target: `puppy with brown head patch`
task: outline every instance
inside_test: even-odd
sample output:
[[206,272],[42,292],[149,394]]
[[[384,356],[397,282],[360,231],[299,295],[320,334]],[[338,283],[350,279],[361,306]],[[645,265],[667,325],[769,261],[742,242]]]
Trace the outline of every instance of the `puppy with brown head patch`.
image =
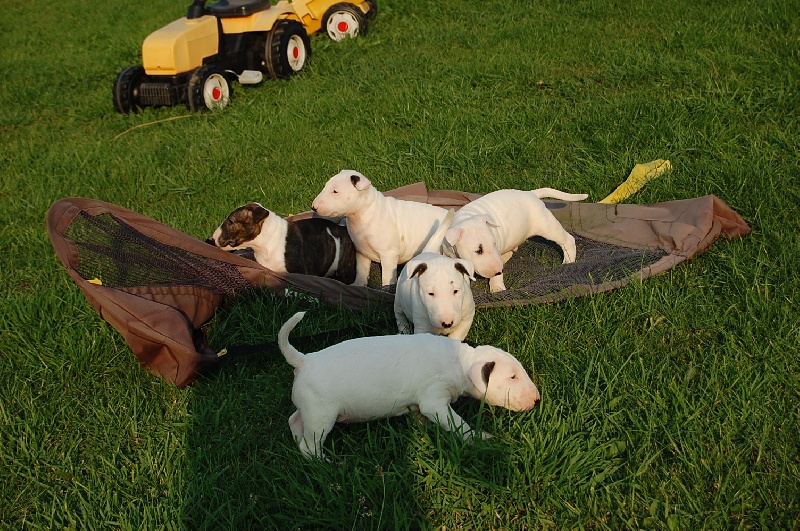
[[252,248],[257,262],[263,266],[277,273],[296,273],[334,278],[349,285],[355,280],[355,249],[346,227],[325,219],[311,218],[287,221],[258,203],[254,202],[235,209],[214,232],[209,242],[225,250]]

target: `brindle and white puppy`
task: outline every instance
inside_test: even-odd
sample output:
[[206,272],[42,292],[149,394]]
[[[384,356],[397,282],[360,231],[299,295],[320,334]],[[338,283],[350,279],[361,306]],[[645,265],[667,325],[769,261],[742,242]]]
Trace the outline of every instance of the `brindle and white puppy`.
[[258,203],[253,202],[235,209],[214,232],[209,242],[225,250],[252,248],[257,262],[276,273],[296,273],[334,278],[349,285],[355,280],[355,249],[346,227],[321,218],[311,218],[287,221]]

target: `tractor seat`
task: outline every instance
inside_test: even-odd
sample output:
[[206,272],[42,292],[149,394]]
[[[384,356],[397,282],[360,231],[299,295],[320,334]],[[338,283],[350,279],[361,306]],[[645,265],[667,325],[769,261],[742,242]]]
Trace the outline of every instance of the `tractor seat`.
[[257,12],[267,9],[271,6],[270,0],[221,0],[211,5],[205,7],[205,11],[209,14],[220,18],[239,17],[248,16]]

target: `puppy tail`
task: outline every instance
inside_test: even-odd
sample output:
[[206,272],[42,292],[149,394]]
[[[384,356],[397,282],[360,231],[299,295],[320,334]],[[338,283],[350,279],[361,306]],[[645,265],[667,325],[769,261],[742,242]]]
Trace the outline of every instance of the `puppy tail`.
[[297,312],[282,326],[278,334],[278,344],[280,349],[288,363],[296,369],[300,369],[305,364],[305,355],[293,347],[289,342],[289,334],[304,316],[305,312]]
[[422,252],[441,253],[441,249],[445,238],[445,234],[450,227],[454,218],[455,210],[451,208],[443,220],[439,224],[435,232],[429,239],[422,251]]
[[532,190],[540,199],[545,198],[552,198],[567,201],[579,201],[587,198],[589,194],[573,194],[564,192],[550,188],[541,188]]

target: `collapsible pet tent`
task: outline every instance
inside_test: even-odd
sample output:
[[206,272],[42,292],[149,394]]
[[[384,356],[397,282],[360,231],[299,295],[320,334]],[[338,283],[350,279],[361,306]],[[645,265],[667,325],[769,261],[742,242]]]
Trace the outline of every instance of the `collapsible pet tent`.
[[[222,250],[140,214],[109,203],[85,198],[65,198],[54,203],[47,213],[47,225],[51,242],[64,267],[100,316],[117,329],[145,368],[183,387],[220,362],[216,352],[209,347],[201,327],[210,320],[225,299],[251,289],[264,288],[282,294],[289,290],[311,294],[329,303],[359,309],[374,305],[392,305],[392,288],[348,286],[331,279],[295,274],[279,275],[242,256]],[[707,249],[718,236],[736,237],[747,234],[750,229],[740,216],[717,197],[711,196],[647,205],[579,203],[544,201],[566,230],[575,235],[579,256],[575,263],[562,265],[560,251],[549,242],[533,238],[526,242],[506,265],[504,276],[508,290],[497,294],[488,293],[488,281],[480,279],[472,285],[477,308],[545,302],[603,292],[663,272]],[[429,191],[423,182],[386,192],[399,199],[425,202],[447,208],[458,208],[481,195],[458,191]],[[293,218],[312,216],[308,212]]]

